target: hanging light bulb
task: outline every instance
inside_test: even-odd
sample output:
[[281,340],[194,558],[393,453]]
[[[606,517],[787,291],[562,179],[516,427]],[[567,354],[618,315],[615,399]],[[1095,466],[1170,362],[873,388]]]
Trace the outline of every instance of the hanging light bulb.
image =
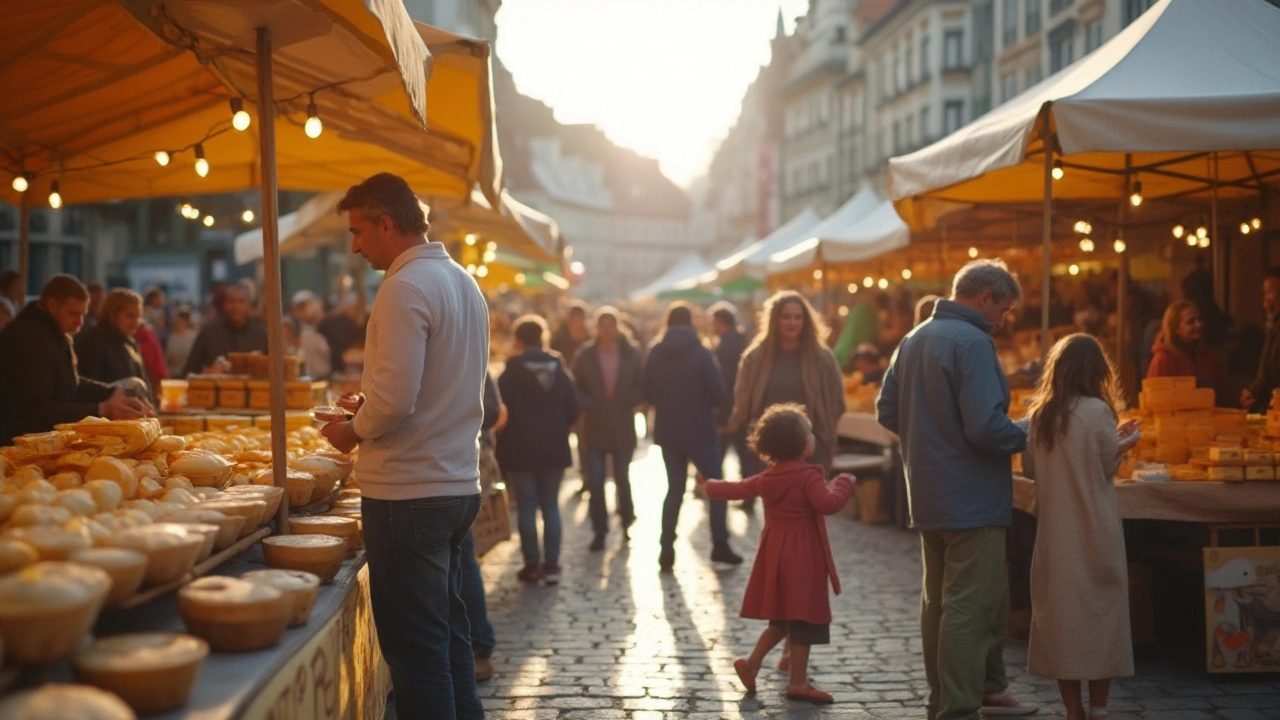
[[1211,243],[1211,238],[1207,237],[1198,238],[1198,243],[1197,243],[1200,248],[1208,248]]
[[1261,228],[1261,221],[1259,217],[1253,217],[1250,222],[1251,227],[1256,230]]
[[877,284],[880,289],[887,289],[889,286],[889,281],[885,278],[881,278]]
[[314,139],[318,138],[321,134],[323,130],[323,126],[318,114],[318,109],[314,101],[314,96],[313,94],[307,108],[307,119],[304,126],[304,131],[308,138]]
[[851,294],[857,293],[860,288],[856,283],[850,283],[847,287],[847,291]]
[[849,307],[846,305],[841,305],[838,310],[838,314],[842,317],[846,317],[849,312]]
[[823,276],[823,272],[822,269],[815,269],[813,272],[813,280],[821,280]]
[[1127,250],[1127,245],[1125,241],[1121,238],[1117,238],[1113,244],[1114,251],[1117,253],[1123,253]]
[[29,183],[28,179],[25,175],[19,174],[14,177],[11,184],[14,191],[21,193],[25,192],[29,187]]
[[1240,232],[1245,235],[1249,234],[1252,229],[1250,224],[1247,222],[1241,222],[1240,226]]
[[1199,238],[1195,233],[1188,233],[1186,236],[1186,242],[1189,247],[1194,247],[1197,245]]
[[230,107],[232,114],[232,125],[235,130],[240,131],[246,130],[251,125],[251,117],[248,112],[244,110],[242,98],[237,97],[230,98]]
[[255,215],[253,211],[249,209],[247,209],[242,212],[241,216],[242,222],[248,224],[253,222],[255,218]]
[[1071,264],[1068,269],[1069,275],[1075,276],[1079,274],[1080,270],[1079,266],[1076,264]]
[[189,203],[183,203],[179,208],[179,212],[184,218],[189,217],[189,213],[192,207]]
[[1073,227],[1074,231],[1079,234],[1087,234],[1085,228],[1085,221],[1081,220],[1077,220]]
[[474,275],[477,269],[477,266],[473,264],[469,264],[465,267],[468,273]]
[[873,278],[868,276],[863,279],[863,286],[867,288],[871,288],[874,286],[875,282]]
[[205,227],[211,228],[215,223],[214,217],[211,215],[206,215],[203,219],[203,223]]
[[1205,238],[1207,235],[1207,229],[1204,225],[1200,225],[1197,229],[1195,234],[1197,238]]
[[524,285],[526,282],[526,277],[524,273],[517,273],[514,278],[517,285]]
[[1064,169],[1060,160],[1056,160],[1053,162],[1052,173],[1052,178],[1055,180],[1059,180],[1063,178],[1064,174]]
[[910,280],[913,276],[913,272],[909,269],[902,269],[901,275],[904,280]]
[[187,217],[192,220],[196,220],[200,218],[201,214],[200,210],[194,206],[190,206],[188,212]]
[[1141,181],[1135,181],[1133,187],[1133,191],[1129,199],[1131,206],[1138,207],[1143,203],[1142,189],[1142,185]]
[[1181,239],[1185,233],[1185,229],[1182,224],[1177,224],[1172,228],[1172,232],[1173,236],[1177,239]]
[[1082,251],[1086,253],[1091,253],[1095,250],[1095,245],[1091,238],[1085,237],[1079,241],[1079,246]]
[[489,272],[489,268],[485,265],[482,265],[477,268],[476,273],[477,277],[483,278],[487,276]]
[[53,181],[51,185],[51,191],[48,199],[50,207],[56,210],[61,208],[63,204],[63,200],[60,194],[59,188],[59,184],[57,181]]
[[194,148],[196,157],[195,166],[195,171],[202,178],[207,176],[209,171],[209,164],[204,154],[203,144],[197,143]]
[[467,234],[464,239],[466,244],[469,246],[474,246],[477,241],[477,236],[474,234]]
[[970,247],[967,252],[969,259],[976,259],[979,253],[978,249],[975,247]]

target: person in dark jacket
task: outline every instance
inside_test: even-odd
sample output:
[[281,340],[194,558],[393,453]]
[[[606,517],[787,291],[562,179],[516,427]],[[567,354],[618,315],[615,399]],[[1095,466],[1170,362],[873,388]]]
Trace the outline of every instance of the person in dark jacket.
[[129,378],[135,378],[146,387],[145,397],[150,403],[155,404],[155,389],[151,382],[135,335],[141,324],[143,301],[139,294],[129,289],[118,288],[111,291],[104,299],[99,310],[98,322],[94,327],[85,329],[76,336],[74,342],[79,371],[83,377],[109,384]]
[[143,401],[127,396],[123,390],[80,376],[71,338],[81,327],[89,302],[88,292],[74,277],[56,274],[43,288],[40,299],[24,308],[0,335],[0,445],[10,445],[17,435],[52,431],[56,424],[77,422],[89,416],[104,416],[110,419],[129,419],[148,416],[151,410]]
[[581,440],[586,456],[590,514],[595,535],[590,547],[592,552],[603,550],[608,529],[608,515],[604,492],[607,461],[611,456],[616,487],[617,511],[621,519],[624,537],[636,519],[629,477],[629,468],[637,441],[635,429],[635,410],[643,400],[642,360],[639,352],[619,328],[619,311],[607,305],[596,312],[596,339],[580,348],[573,366],[573,374],[583,412]]
[[[572,368],[579,349],[591,340],[587,324],[589,307],[580,301],[574,301],[569,307],[565,318],[550,338],[550,349],[562,357],[566,367]],[[573,428],[578,440],[577,462],[583,482],[575,494],[582,495],[588,491],[588,482],[589,470],[583,441],[584,427],[581,421]]]
[[[515,336],[517,355],[509,359],[498,383],[498,389],[508,410],[508,424],[498,438],[496,452],[499,463],[515,488],[519,530],[525,566],[517,575],[524,582],[543,580],[548,584],[557,584],[562,576],[559,561],[561,538],[561,522],[558,504],[559,489],[566,468],[572,465],[568,436],[579,414],[579,406],[573,384],[559,355],[544,351],[543,346],[547,332],[545,321],[537,316],[526,316],[517,321]],[[539,509],[543,518],[545,556],[539,569],[539,547],[536,521]]]
[[1241,394],[1241,405],[1251,411],[1265,411],[1271,401],[1273,390],[1280,386],[1280,266],[1272,268],[1268,271],[1263,283],[1263,301],[1266,318],[1265,338],[1255,379]]
[[[729,447],[733,447],[741,467],[748,452],[745,432],[729,433],[725,429],[732,415],[733,405],[732,390],[735,386],[741,358],[749,343],[747,339],[739,330],[736,313],[732,305],[726,302],[720,302],[709,308],[712,315],[712,329],[717,338],[712,349],[721,373],[727,393],[726,401],[717,407],[716,422],[720,436],[719,443],[720,455],[722,463]],[[746,470],[740,473],[746,478]]]
[[[665,572],[671,571],[674,564],[675,531],[688,480],[688,467],[691,462],[703,477],[722,477],[714,410],[727,401],[727,393],[714,357],[702,344],[692,325],[692,310],[687,304],[676,302],[669,308],[663,338],[651,349],[644,372],[644,397],[655,409],[654,443],[661,447],[669,484],[663,510],[659,566]],[[729,547],[725,501],[712,499],[710,503],[710,526],[714,549],[710,557],[714,562],[741,563],[742,558]]]
[[255,352],[267,353],[267,332],[264,324],[251,316],[253,301],[251,291],[243,283],[226,287],[221,315],[207,323],[201,329],[189,355],[183,375],[211,372],[227,372],[230,368],[225,356],[232,352]]

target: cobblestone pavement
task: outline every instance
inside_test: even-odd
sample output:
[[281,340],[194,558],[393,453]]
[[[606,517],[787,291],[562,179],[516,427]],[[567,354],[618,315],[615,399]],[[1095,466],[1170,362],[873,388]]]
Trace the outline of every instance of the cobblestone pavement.
[[[785,700],[786,675],[773,669],[779,650],[766,659],[756,698],[745,697],[730,663],[751,650],[762,624],[736,617],[763,517],[730,508],[730,527],[736,549],[748,558],[742,567],[713,566],[709,561],[710,541],[703,503],[689,495],[682,511],[674,575],[660,575],[657,564],[660,510],[666,482],[659,451],[638,450],[632,476],[639,519],[627,545],[614,530],[604,553],[588,553],[591,532],[585,499],[572,495],[579,485],[576,475],[565,481],[562,498],[564,581],[557,587],[526,586],[515,579],[521,564],[518,536],[492,550],[483,560],[491,617],[497,633],[496,676],[480,687],[490,717],[512,720],[661,720],[673,718],[923,718],[923,698],[927,691],[920,657],[917,618],[920,564],[916,535],[905,531],[864,525],[841,515],[829,520],[830,535],[845,591],[833,600],[832,645],[815,648],[809,671],[815,684],[835,694],[836,704],[820,708]],[[1115,720],[1249,720],[1280,717],[1280,679],[1213,679],[1193,667],[1140,659],[1137,676],[1113,686],[1110,716]],[[1043,708],[1039,717],[1062,717],[1055,682],[1025,674],[1025,647],[1012,646],[1005,649],[1014,694]]]

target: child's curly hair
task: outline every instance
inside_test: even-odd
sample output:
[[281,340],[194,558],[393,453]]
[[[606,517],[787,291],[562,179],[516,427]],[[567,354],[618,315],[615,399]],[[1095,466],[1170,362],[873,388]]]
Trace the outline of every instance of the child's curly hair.
[[793,460],[804,459],[811,425],[803,407],[793,403],[771,405],[753,426],[748,439],[749,445],[754,452],[771,464]]

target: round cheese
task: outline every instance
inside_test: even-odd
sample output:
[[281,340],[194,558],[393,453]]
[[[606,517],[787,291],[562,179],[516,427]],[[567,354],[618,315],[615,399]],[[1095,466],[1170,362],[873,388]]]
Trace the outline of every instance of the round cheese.
[[291,617],[291,605],[281,591],[268,585],[222,576],[208,576],[196,580],[183,587],[178,594],[178,607],[189,630],[194,634],[205,639],[216,651],[231,652],[257,650],[277,644]]
[[136,720],[136,714],[124,701],[112,693],[84,685],[60,684],[47,684],[32,690],[18,693],[0,700],[0,716],[8,720]]
[[76,654],[73,662],[78,677],[84,681],[120,696],[128,705],[141,714],[148,715],[174,710],[185,703],[193,687],[201,665],[209,652],[209,645],[199,638],[185,634],[156,632],[124,634],[99,639]]
[[147,556],[139,551],[121,548],[104,548],[79,549],[71,554],[70,561],[77,563],[97,567],[105,571],[111,577],[112,585],[105,602],[109,607],[115,605],[130,597],[139,590],[145,577]]
[[112,512],[118,508],[123,499],[123,490],[120,484],[110,480],[100,479],[87,481],[83,487],[91,494],[97,505],[99,512]]
[[39,561],[39,555],[35,548],[26,543],[19,540],[6,538],[0,540],[0,574],[6,574],[35,563]]
[[308,620],[317,595],[320,582],[320,578],[309,572],[295,570],[270,569],[247,572],[240,578],[246,581],[265,584],[275,588],[283,593],[291,606],[289,626],[294,627],[305,625]]
[[32,526],[18,528],[8,531],[6,537],[26,543],[35,549],[42,560],[67,560],[73,551],[93,547],[93,540],[87,528],[72,530],[49,526]]
[[4,637],[6,654],[18,665],[45,665],[70,655],[82,637],[92,626],[111,585],[110,575],[99,568],[69,562],[39,562],[0,578],[0,637]]

